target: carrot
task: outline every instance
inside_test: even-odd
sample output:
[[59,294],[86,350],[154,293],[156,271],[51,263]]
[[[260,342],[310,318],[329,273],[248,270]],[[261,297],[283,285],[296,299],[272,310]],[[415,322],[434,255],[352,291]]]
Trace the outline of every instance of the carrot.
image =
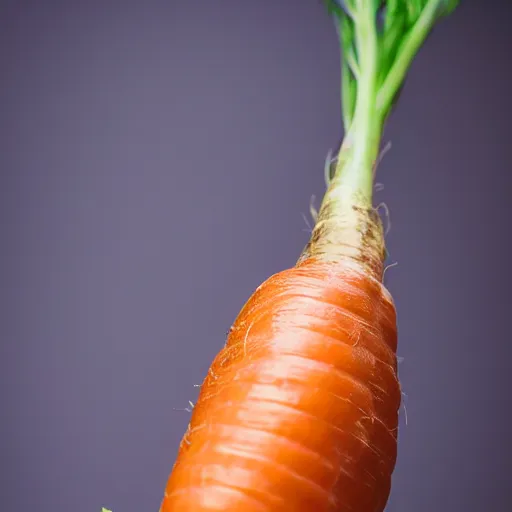
[[397,316],[391,295],[382,283],[386,251],[381,220],[372,205],[373,180],[383,128],[414,56],[439,18],[454,9],[457,2],[438,0],[356,0],[341,2],[327,1],[339,33],[342,56],[342,106],[345,137],[335,160],[328,159],[329,182],[310,240],[295,266],[276,274],[260,285],[239,313],[222,348],[214,360],[203,383],[164,495],[160,512],[213,511],[268,512],[382,512],[388,500],[397,454],[398,415],[402,396],[397,371]]

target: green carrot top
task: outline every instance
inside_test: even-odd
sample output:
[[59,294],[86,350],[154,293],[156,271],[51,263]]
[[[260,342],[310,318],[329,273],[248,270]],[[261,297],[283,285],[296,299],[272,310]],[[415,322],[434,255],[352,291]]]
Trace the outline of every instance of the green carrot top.
[[324,0],[330,14],[334,17],[339,36],[342,55],[342,102],[344,126],[347,133],[353,121],[358,89],[369,89],[369,84],[362,82],[371,80],[375,97],[375,110],[382,121],[389,112],[396,96],[402,85],[411,62],[436,22],[453,11],[460,0]]
[[372,170],[378,155],[383,126],[402,86],[408,70],[415,56],[436,23],[455,9],[460,0],[323,0],[335,23],[338,34],[341,51],[341,98],[342,116],[345,133],[345,147],[353,147],[351,163],[338,161],[336,174],[344,167],[344,181],[347,186],[362,193],[370,198],[373,184]]

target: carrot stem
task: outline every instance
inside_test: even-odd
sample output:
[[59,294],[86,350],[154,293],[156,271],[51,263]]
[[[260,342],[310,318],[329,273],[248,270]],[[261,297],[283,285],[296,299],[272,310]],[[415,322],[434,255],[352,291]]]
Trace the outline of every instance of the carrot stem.
[[[355,30],[354,34],[359,60],[359,76],[357,81],[358,87],[353,121],[349,132],[352,140],[348,142],[353,148],[347,162],[338,161],[336,172],[340,174],[340,191],[349,191],[371,204],[373,185],[373,163],[378,153],[380,138],[380,133],[375,105],[378,56],[377,37],[375,24],[376,8],[369,2],[364,2],[360,8],[354,13],[353,21]],[[346,55],[352,55],[348,51]]]
[[377,102],[377,113],[382,120],[388,113],[394,98],[401,86],[413,59],[424,42],[438,18],[440,7],[444,2],[441,0],[429,0],[421,12],[413,27],[404,39],[392,66],[388,73],[384,82],[378,91]]
[[359,76],[359,69],[357,64],[357,74],[354,71],[357,59],[352,50],[352,60],[345,56],[342,48],[350,45],[352,27],[347,15],[341,14],[340,18],[335,20],[335,24],[338,36],[340,46],[341,68],[341,110],[345,134],[349,131],[354,112],[357,88],[356,80]]
[[382,264],[386,253],[381,223],[373,208],[372,200],[375,172],[384,125],[401,88],[414,57],[434,25],[441,17],[450,13],[458,5],[458,0],[326,0],[329,11],[334,17],[342,54],[341,76],[342,88],[341,96],[345,136],[336,160],[336,166],[322,203],[311,239],[298,262],[313,256],[318,256],[328,260],[355,259],[374,277],[381,279]]

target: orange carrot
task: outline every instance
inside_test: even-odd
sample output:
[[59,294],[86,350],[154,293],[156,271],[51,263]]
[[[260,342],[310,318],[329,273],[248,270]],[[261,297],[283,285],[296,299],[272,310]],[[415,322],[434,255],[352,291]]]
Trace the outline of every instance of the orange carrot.
[[401,397],[396,372],[396,332],[395,311],[390,295],[376,278],[368,274],[364,265],[353,262],[328,263],[319,258],[308,258],[296,267],[273,276],[260,287],[243,309],[234,324],[225,346],[217,356],[203,385],[188,432],[182,442],[177,462],[167,486],[162,512],[184,510],[289,511],[382,510],[387,500],[396,455],[397,415]]
[[382,512],[388,499],[397,455],[398,414],[401,396],[397,370],[397,324],[393,299],[382,283],[385,252],[382,224],[372,204],[374,165],[378,157],[381,130],[403,79],[403,65],[409,64],[440,12],[441,0],[413,1],[422,6],[413,19],[403,23],[403,44],[388,55],[390,43],[385,44],[386,31],[377,42],[376,1],[360,0],[332,6],[338,27],[344,27],[342,51],[353,59],[352,45],[356,45],[358,62],[351,61],[351,70],[343,66],[346,90],[344,120],[346,133],[310,241],[296,265],[265,280],[245,305],[232,326],[226,342],[213,363],[204,382],[165,491],[160,512],[215,511],[256,512]]

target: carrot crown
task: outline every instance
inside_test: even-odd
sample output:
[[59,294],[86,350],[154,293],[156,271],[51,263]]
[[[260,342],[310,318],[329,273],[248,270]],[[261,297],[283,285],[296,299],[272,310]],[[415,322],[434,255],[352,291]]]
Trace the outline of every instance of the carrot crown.
[[365,195],[371,203],[374,167],[379,151],[380,140],[385,121],[402,87],[409,68],[415,56],[436,23],[455,9],[460,0],[324,0],[327,10],[333,17],[338,34],[341,53],[341,96],[342,116],[345,133],[345,148],[351,147],[350,163],[338,158],[335,173],[341,174],[343,166],[343,181],[346,186]]

